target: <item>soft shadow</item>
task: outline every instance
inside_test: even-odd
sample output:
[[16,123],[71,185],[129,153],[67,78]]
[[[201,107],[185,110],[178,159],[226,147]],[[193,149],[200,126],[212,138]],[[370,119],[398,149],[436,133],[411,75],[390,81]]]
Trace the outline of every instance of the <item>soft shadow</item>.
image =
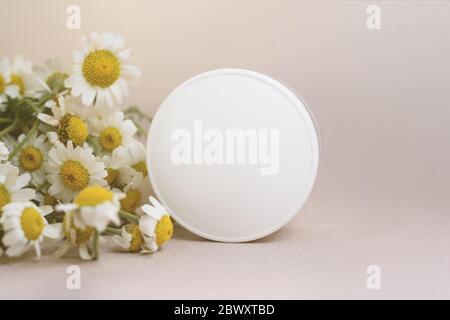
[[[290,230],[283,228],[273,233],[262,238],[247,242],[245,243],[252,244],[265,244],[272,243],[287,242],[293,239],[294,237],[294,232],[290,232]],[[299,232],[297,230],[295,233]]]
[[[264,244],[271,243],[286,242],[290,241],[298,236],[299,231],[300,232],[298,228],[293,228],[289,226],[285,226],[285,227],[281,229],[274,233],[259,239],[241,243],[254,244]],[[205,239],[192,233],[186,229],[179,225],[175,225],[173,238],[185,241],[204,242],[216,242],[216,241]]]
[[174,228],[173,238],[185,241],[202,242],[211,242],[211,241],[200,237],[192,233],[186,229],[181,226],[177,224]]
[[0,259],[0,265],[28,264],[35,264],[41,262],[47,262],[51,260],[53,263],[68,264],[72,263],[81,264],[90,262],[79,258],[78,252],[75,248],[71,248],[65,256],[58,258],[53,253],[59,248],[56,246],[54,247],[50,247],[42,248],[41,256],[41,260],[37,260],[34,248],[31,248],[26,252],[22,255],[18,257],[11,257]]

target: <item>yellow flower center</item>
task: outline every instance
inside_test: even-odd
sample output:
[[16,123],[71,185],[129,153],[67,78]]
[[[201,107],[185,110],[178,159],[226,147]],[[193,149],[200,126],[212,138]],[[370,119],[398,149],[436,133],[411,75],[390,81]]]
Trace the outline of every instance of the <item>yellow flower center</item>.
[[0,184],[0,208],[1,208],[7,204],[10,203],[11,199],[10,195],[8,191],[5,186]]
[[107,50],[97,50],[90,53],[85,57],[82,67],[82,72],[85,79],[89,84],[95,87],[107,88],[113,84],[119,77],[121,69],[119,60],[113,53]]
[[101,131],[99,140],[101,145],[103,149],[107,151],[111,151],[118,147],[122,142],[122,136],[120,132],[117,128],[113,127],[109,127]]
[[51,88],[56,88],[61,87],[64,85],[64,81],[67,77],[68,79],[68,74],[60,72],[55,72],[49,76],[46,81],[46,84]]
[[148,175],[146,164],[144,161],[142,161],[132,166],[133,170],[134,169],[138,172],[142,173],[144,176],[144,177]]
[[2,94],[5,90],[6,89],[6,85],[4,77],[0,74],[0,94]]
[[64,185],[68,188],[74,191],[80,190],[84,188],[88,185],[89,181],[89,173],[87,169],[79,162],[74,160],[67,160],[61,165],[60,170],[60,175]]
[[27,147],[23,149],[22,149],[19,156],[19,163],[22,168],[27,171],[34,171],[40,168],[43,162],[43,157],[41,152],[38,148],[32,147]]
[[65,144],[70,140],[77,146],[82,145],[86,141],[88,134],[88,129],[86,123],[80,118],[74,115],[66,114],[59,122],[58,132],[58,136],[61,142]]
[[169,240],[171,239],[173,232],[173,225],[170,216],[166,214],[161,219],[157,224],[155,230],[156,240],[158,247],[161,246]]
[[11,84],[13,84],[19,87],[19,91],[21,95],[24,95],[25,91],[25,85],[24,81],[22,77],[16,74],[12,74],[11,77]]
[[118,172],[119,173],[117,169],[113,169],[109,168],[105,170],[107,171],[107,177],[105,178],[108,184],[111,185],[115,182],[118,176]]
[[90,186],[83,189],[74,199],[75,203],[80,206],[95,206],[104,202],[111,201],[113,200],[113,193],[100,186]]
[[141,250],[142,248],[143,238],[138,225],[132,225],[129,229],[128,231],[131,235],[132,236],[129,250],[132,252],[137,252]]
[[[65,214],[63,222],[63,228],[65,236],[76,243],[78,245],[82,244],[89,241],[92,235],[94,230],[93,227],[88,226],[83,229],[75,227],[74,223],[73,222],[73,216],[70,214]],[[75,230],[75,239],[72,239],[71,229]]]
[[44,193],[44,205],[47,205],[54,206],[58,203],[56,198],[55,197],[50,195],[51,194],[46,193],[45,195]]
[[42,216],[39,211],[34,208],[26,208],[23,212],[21,218],[21,225],[25,236],[28,240],[33,241],[39,238],[43,231],[45,225],[44,220]]
[[141,202],[141,198],[142,198],[140,191],[135,189],[134,189],[127,191],[126,197],[120,200],[121,208],[123,210],[130,213],[134,212],[139,206]]

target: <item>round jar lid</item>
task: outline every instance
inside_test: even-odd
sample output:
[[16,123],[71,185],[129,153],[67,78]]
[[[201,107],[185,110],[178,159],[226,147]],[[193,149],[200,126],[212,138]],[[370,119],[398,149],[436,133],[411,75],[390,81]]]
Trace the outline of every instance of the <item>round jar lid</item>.
[[150,128],[147,145],[147,162],[150,180],[156,195],[175,220],[185,228],[202,237],[217,241],[234,242],[251,241],[273,233],[291,220],[303,206],[312,188],[317,172],[319,157],[319,140],[314,122],[304,103],[289,89],[274,79],[251,71],[235,69],[220,69],[201,74],[183,83],[168,96],[157,111]]

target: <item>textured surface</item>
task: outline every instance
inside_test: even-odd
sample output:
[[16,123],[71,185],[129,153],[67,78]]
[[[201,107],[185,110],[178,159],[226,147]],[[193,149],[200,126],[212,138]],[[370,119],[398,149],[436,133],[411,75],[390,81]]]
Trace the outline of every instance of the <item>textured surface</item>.
[[[364,1],[272,0],[224,1],[145,1],[79,0],[82,10],[82,31],[70,31],[65,28],[65,7],[73,1],[22,0],[7,2],[8,10],[0,10],[2,54],[11,56],[19,52],[38,62],[49,56],[70,57],[72,48],[79,48],[79,35],[93,31],[116,31],[123,34],[134,51],[134,60],[145,72],[140,87],[132,88],[127,102],[140,105],[152,115],[167,94],[181,82],[203,71],[220,67],[235,67],[252,69],[279,79],[300,93],[317,118],[322,139],[321,162],[317,184],[304,210],[292,223],[270,238],[247,244],[221,244],[203,241],[180,231],[167,249],[151,257],[140,257],[104,250],[101,262],[81,263],[76,259],[57,260],[47,256],[39,264],[25,259],[0,261],[0,297],[113,298],[450,298],[450,209],[449,184],[450,142],[449,73],[450,1],[379,1],[382,11],[382,30],[369,32],[365,24],[368,2]],[[82,290],[74,293],[66,289],[66,266],[79,262],[82,269]],[[378,264],[382,270],[382,291],[368,291],[365,286],[367,265]]]
[[[39,262],[33,262],[31,251],[28,256],[17,260],[3,260],[0,266],[1,298],[73,298],[198,299],[228,298],[232,299],[273,298],[277,299],[292,298],[450,298],[450,290],[448,246],[448,232],[449,218],[442,219],[435,223],[425,219],[414,218],[407,221],[394,218],[395,210],[385,216],[369,219],[355,217],[345,221],[332,221],[324,216],[330,212],[339,215],[348,210],[371,213],[375,217],[378,209],[365,206],[352,207],[345,203],[331,209],[326,205],[317,204],[307,207],[295,221],[274,235],[256,242],[243,244],[226,244],[204,241],[178,228],[173,239],[166,249],[150,256],[122,253],[108,246],[102,252],[101,260],[94,262],[79,262],[74,251],[71,256],[58,260],[51,256],[52,248],[43,252],[48,255]],[[369,291],[366,287],[366,267],[377,263],[382,269],[382,291]],[[73,263],[81,267],[81,291],[69,291],[66,286],[66,268]]]

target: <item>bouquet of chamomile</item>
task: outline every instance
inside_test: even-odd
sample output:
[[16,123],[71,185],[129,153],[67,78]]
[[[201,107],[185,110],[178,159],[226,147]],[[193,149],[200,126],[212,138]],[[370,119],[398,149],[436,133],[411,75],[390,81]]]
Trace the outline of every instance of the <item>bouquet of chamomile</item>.
[[59,59],[48,60],[43,67],[34,66],[20,55],[11,60],[0,57],[0,257],[17,257],[29,250],[35,250],[37,257],[41,257],[41,243],[46,240],[55,242],[55,256],[62,257],[70,250],[77,250],[82,260],[98,259],[102,237],[113,240],[121,249],[132,252],[154,253],[172,237],[173,225],[167,210],[152,195],[145,160],[146,150],[142,141],[145,126],[152,120],[135,107],[121,108],[123,97],[128,95],[130,84],[135,84],[141,74],[140,69],[130,63],[131,49],[124,48],[124,39],[119,35],[111,33],[94,33],[87,37],[83,36],[81,50],[74,51],[72,67],[66,69]]

